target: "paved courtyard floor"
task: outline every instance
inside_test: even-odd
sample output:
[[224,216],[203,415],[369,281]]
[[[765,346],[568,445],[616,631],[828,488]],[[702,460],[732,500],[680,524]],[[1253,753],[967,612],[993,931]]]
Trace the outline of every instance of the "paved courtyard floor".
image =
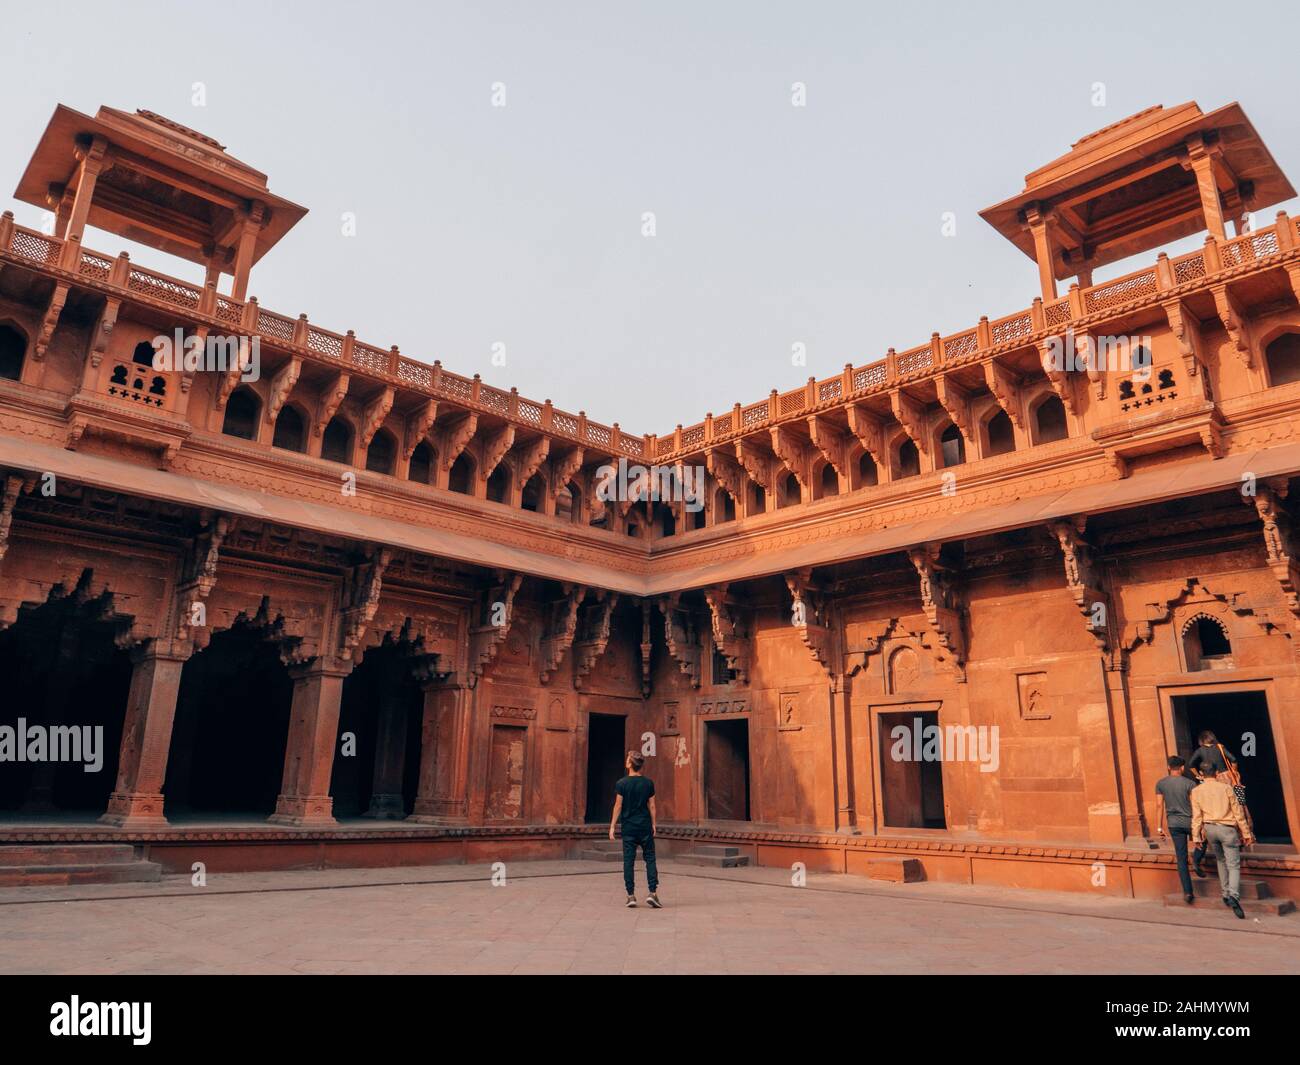
[[710,870],[661,862],[663,910],[626,909],[618,866],[576,861],[511,863],[502,886],[493,886],[490,866],[213,875],[205,888],[191,887],[187,877],[171,877],[158,884],[0,889],[0,973],[659,973],[1160,973],[1216,970],[1229,973],[1300,973],[1300,916],[1239,921],[1215,903],[1184,910],[1142,901],[937,884],[891,885],[845,876],[811,875],[807,887],[791,887],[787,872],[771,869]]

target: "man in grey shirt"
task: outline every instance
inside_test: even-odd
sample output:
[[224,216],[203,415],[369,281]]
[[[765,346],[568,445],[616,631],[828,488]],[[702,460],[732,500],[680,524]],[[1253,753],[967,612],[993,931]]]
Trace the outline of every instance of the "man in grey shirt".
[[1168,760],[1169,774],[1157,782],[1155,787],[1159,800],[1157,819],[1159,836],[1165,836],[1165,826],[1159,823],[1167,820],[1169,835],[1174,847],[1177,869],[1185,900],[1189,905],[1194,903],[1194,895],[1188,861],[1188,844],[1192,824],[1191,793],[1199,782],[1187,774],[1185,761],[1179,756],[1171,756]]

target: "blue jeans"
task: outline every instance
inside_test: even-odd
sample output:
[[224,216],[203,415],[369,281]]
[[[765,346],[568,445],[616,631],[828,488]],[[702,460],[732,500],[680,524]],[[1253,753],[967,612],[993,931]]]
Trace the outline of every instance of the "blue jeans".
[[623,868],[626,892],[630,896],[635,895],[635,881],[634,872],[637,848],[640,847],[645,861],[649,892],[653,894],[656,890],[658,882],[654,838],[650,828],[639,829],[626,826],[622,828]]
[[1188,845],[1190,837],[1190,828],[1175,827],[1171,825],[1168,829],[1169,835],[1174,848],[1177,871],[1184,895],[1190,895],[1194,894],[1188,862]]

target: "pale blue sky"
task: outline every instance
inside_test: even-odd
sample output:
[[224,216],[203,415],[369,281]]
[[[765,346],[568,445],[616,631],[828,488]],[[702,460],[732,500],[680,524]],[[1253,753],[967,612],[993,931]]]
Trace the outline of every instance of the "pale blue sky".
[[[1035,266],[980,219],[976,211],[1020,190],[1025,173],[1062,153],[1074,139],[1152,104],[1197,100],[1206,111],[1238,99],[1286,172],[1300,182],[1300,123],[1292,69],[1300,12],[1293,3],[1256,3],[1226,15],[1222,4],[1018,4],[647,2],[205,3],[44,3],[9,9],[0,41],[0,142],[8,147],[0,180],[10,193],[56,102],[92,113],[100,105],[154,110],[205,132],[269,175],[272,190],[311,209],[306,219],[254,271],[250,290],[264,305],[444,365],[636,432],[662,432],[840,368],[1027,306],[1036,291]],[[194,267],[134,248],[133,258],[186,277]],[[39,210],[6,199],[21,223],[40,224]],[[124,242],[92,232],[87,245],[115,253]],[[807,345],[807,369],[791,366],[792,343]],[[358,235],[342,237],[340,215],[356,212]],[[807,107],[790,105],[794,81],[807,84]],[[492,83],[506,84],[507,107],[491,107]],[[640,236],[644,211],[656,213],[657,236]],[[942,214],[957,214],[957,236],[941,237]],[[493,343],[505,343],[507,366],[490,365]],[[195,81],[206,84],[206,107],[190,104]],[[1105,83],[1106,106],[1093,107],[1093,83]]]

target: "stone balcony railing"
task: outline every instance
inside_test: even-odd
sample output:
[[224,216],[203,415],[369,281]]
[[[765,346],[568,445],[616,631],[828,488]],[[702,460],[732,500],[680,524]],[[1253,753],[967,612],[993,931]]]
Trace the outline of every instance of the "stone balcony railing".
[[383,349],[311,324],[305,314],[292,318],[260,308],[255,297],[241,303],[217,292],[213,284],[202,288],[131,264],[125,252],[114,258],[15,224],[10,211],[0,217],[0,251],[83,285],[187,313],[217,328],[228,327],[319,363],[345,365],[353,373],[452,402],[463,407],[612,454],[676,462],[709,446],[940,374],[946,370],[1028,346],[1072,328],[1081,333],[1089,323],[1205,287],[1215,279],[1263,264],[1272,257],[1300,248],[1300,221],[1279,212],[1276,224],[1224,242],[1208,237],[1203,248],[1171,259],[1161,252],[1155,265],[1085,289],[1072,284],[1068,294],[1048,303],[1037,297],[1028,308],[945,337],[935,333],[928,342],[858,367],[848,363],[842,372],[751,403],[659,437],[627,434],[615,423],[607,425],[520,396],[516,389],[505,391],[445,370],[437,360],[431,364],[404,357],[397,348]]
[[647,437],[657,461],[676,461],[722,442],[796,418],[800,418],[968,363],[1020,348],[1071,328],[1081,331],[1091,319],[1106,317],[1145,303],[1159,303],[1187,289],[1201,288],[1219,274],[1229,274],[1300,246],[1300,220],[1279,212],[1276,224],[1224,242],[1208,237],[1204,247],[1173,259],[1161,252],[1155,265],[1088,288],[1071,285],[1068,294],[1048,303],[1037,297],[1030,308],[991,321],[982,317],[978,325],[947,337],[934,333],[928,343],[900,352],[890,349],[884,358],[862,366],[847,364],[841,373],[821,380],[811,377],[805,385],[783,393],[773,390],[766,399],[747,405],[737,404],[725,415],[708,415],[703,422],[664,435]]
[[353,373],[451,402],[483,414],[494,415],[521,427],[572,440],[595,450],[635,457],[647,454],[645,438],[622,431],[616,422],[609,426],[588,419],[584,411],[574,414],[555,408],[549,400],[541,403],[519,396],[517,389],[503,390],[484,384],[476,373],[471,379],[445,370],[438,359],[431,364],[402,356],[396,346],[386,350],[359,341],[351,330],[342,335],[311,324],[305,314],[292,318],[260,308],[255,297],[241,303],[217,292],[214,284],[202,287],[131,264],[126,252],[114,258],[80,247],[78,240],[63,240],[15,224],[11,211],[0,217],[0,251],[86,286],[120,298],[132,298],[183,311],[218,328],[229,328],[315,362],[343,364]]

